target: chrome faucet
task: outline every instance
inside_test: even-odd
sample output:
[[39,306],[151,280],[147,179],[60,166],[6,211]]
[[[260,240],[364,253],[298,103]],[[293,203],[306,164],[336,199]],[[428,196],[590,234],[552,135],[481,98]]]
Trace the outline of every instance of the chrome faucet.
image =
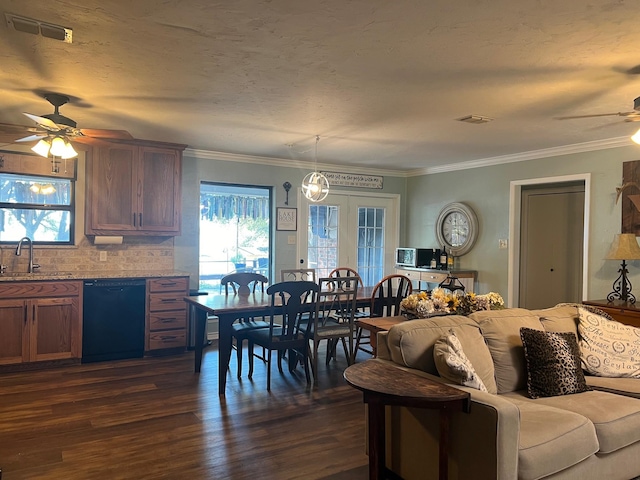
[[20,257],[22,245],[24,241],[29,241],[29,262],[28,273],[34,273],[34,269],[41,268],[39,264],[33,262],[33,242],[30,238],[26,236],[19,240],[16,250],[15,255]]

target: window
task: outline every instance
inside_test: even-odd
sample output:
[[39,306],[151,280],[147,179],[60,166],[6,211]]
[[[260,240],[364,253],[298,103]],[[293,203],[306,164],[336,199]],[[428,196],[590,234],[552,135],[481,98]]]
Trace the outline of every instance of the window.
[[13,243],[18,241],[26,235],[36,243],[60,245],[73,244],[74,192],[74,182],[70,179],[44,177],[29,175],[7,174],[0,174],[0,243]]
[[271,269],[271,228],[270,223],[271,201],[271,187],[223,184],[203,182],[200,187],[200,276],[199,289],[219,291],[220,279],[229,272],[244,271],[261,273],[269,278]]

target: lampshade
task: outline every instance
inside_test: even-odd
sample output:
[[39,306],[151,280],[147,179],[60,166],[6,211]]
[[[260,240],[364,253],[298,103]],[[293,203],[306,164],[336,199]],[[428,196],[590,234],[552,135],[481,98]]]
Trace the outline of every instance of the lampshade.
[[49,139],[42,139],[38,141],[38,142],[33,148],[32,146],[32,151],[33,151],[39,155],[44,157],[48,157],[49,153],[49,150],[51,146]]
[[640,247],[636,239],[636,235],[632,233],[623,233],[621,234],[616,234],[610,250],[605,258],[611,260],[636,260],[640,259]]
[[63,154],[59,156],[63,159],[68,159],[73,158],[78,156],[78,154],[73,147],[70,142],[66,141],[65,140],[65,145]]
[[319,172],[315,171],[306,175],[303,180],[301,187],[303,193],[307,199],[313,202],[319,202],[323,200],[328,196],[329,190],[329,183],[325,175]]
[[51,143],[50,154],[54,156],[61,157],[66,152],[66,148],[65,141],[62,137],[57,136],[52,139]]
[[640,128],[632,137],[631,135],[631,140],[637,144],[640,144]]

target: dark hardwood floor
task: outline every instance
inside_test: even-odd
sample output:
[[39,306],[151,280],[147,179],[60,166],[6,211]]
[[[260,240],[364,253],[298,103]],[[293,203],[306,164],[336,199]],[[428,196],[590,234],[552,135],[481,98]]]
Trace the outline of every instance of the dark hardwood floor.
[[346,363],[342,354],[326,368],[321,360],[319,388],[308,389],[302,367],[292,376],[285,367],[283,376],[273,367],[271,392],[266,392],[266,365],[257,359],[253,380],[236,378],[236,363],[234,357],[228,377],[226,398],[217,395],[217,352],[214,345],[205,349],[202,372],[194,375],[192,351],[176,356],[118,361],[50,368],[46,370],[14,373],[0,373],[0,465],[4,480],[31,479],[205,479],[313,479],[340,480],[369,478],[365,450],[365,417],[361,393],[348,386],[341,376]]

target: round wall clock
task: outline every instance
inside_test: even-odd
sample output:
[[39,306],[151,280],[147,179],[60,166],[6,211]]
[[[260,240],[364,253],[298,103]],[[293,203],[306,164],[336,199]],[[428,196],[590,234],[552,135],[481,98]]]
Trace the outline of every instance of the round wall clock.
[[473,246],[477,238],[478,232],[478,221],[475,212],[469,207],[463,203],[455,202],[447,205],[443,208],[438,217],[436,224],[436,234],[439,244],[447,247],[447,251],[454,256],[460,256],[469,252]]

